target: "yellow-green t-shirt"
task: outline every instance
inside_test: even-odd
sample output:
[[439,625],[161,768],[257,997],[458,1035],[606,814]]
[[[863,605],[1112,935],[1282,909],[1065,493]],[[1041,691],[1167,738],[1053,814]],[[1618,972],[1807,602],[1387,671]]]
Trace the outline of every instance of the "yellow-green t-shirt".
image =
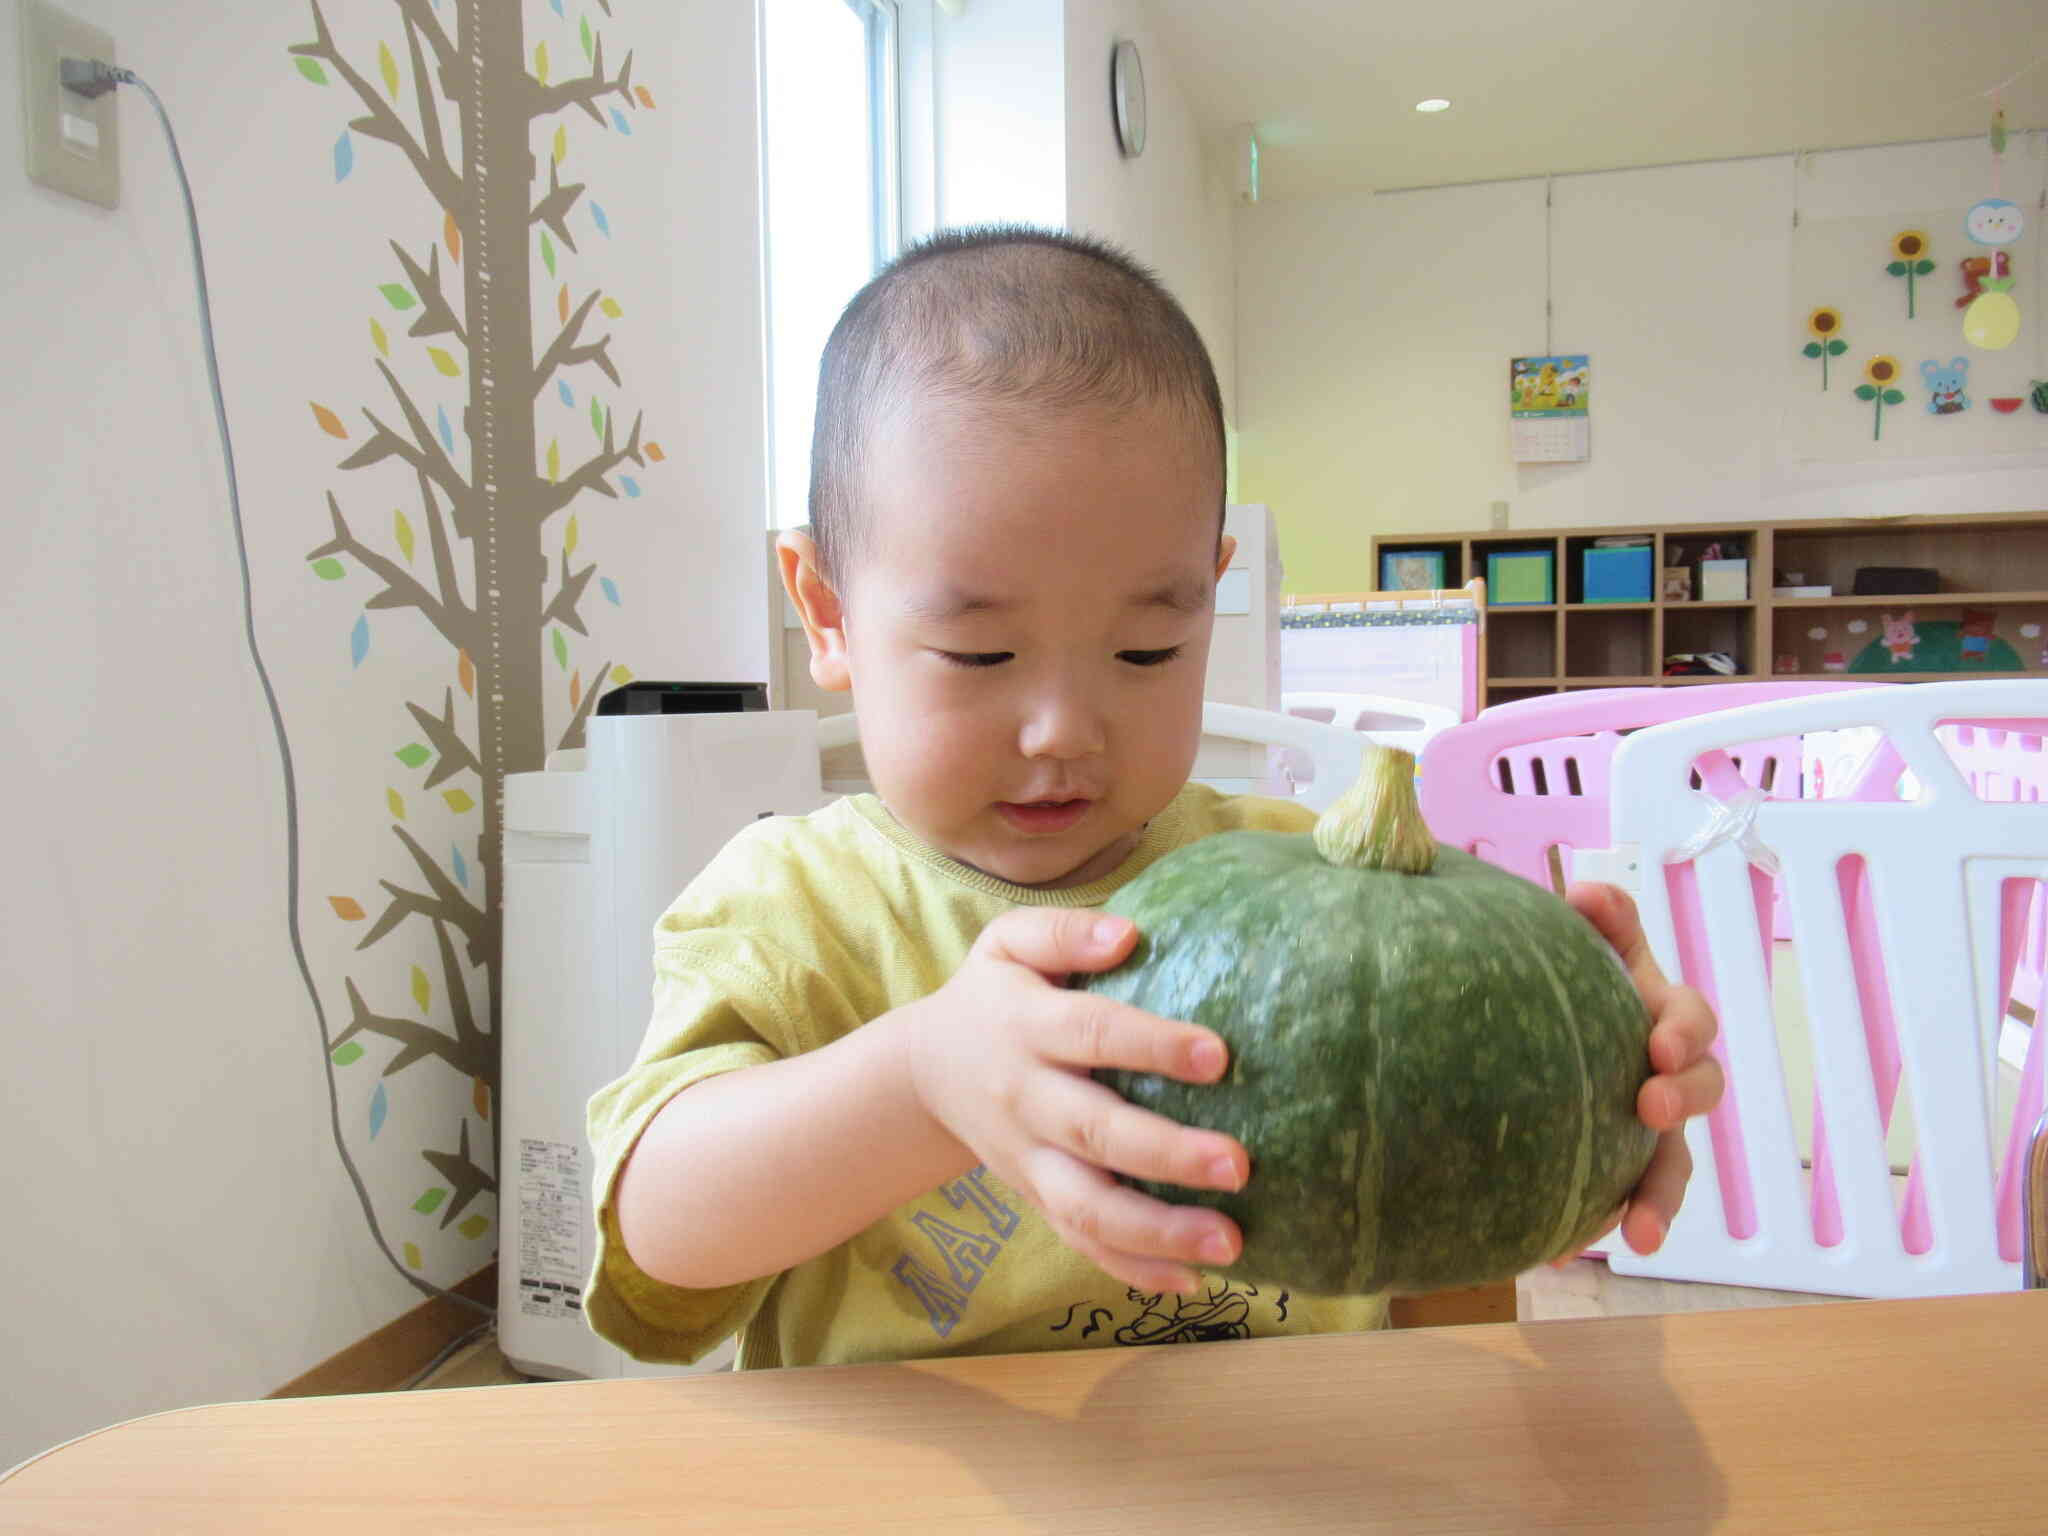
[[693,1362],[738,1329],[742,1368],[1362,1330],[1385,1325],[1383,1297],[1322,1298],[1210,1276],[1200,1295],[1146,1294],[1127,1288],[1061,1242],[1043,1217],[983,1168],[902,1205],[847,1241],[782,1273],[715,1290],[684,1289],[652,1278],[635,1265],[620,1236],[615,1205],[619,1173],[646,1126],[677,1092],[715,1075],[821,1048],[885,1013],[931,994],[955,974],[985,924],[1016,905],[1094,907],[1171,849],[1235,827],[1304,832],[1313,818],[1294,804],[1188,785],[1145,829],[1137,849],[1108,877],[1060,892],[1017,887],[948,858],[902,827],[874,795],[851,796],[809,816],[766,819],[746,829],[718,854],[656,925],[652,1021],[631,1070],[590,1099],[587,1125],[594,1150],[598,1243],[585,1303],[590,1326],[638,1360]]

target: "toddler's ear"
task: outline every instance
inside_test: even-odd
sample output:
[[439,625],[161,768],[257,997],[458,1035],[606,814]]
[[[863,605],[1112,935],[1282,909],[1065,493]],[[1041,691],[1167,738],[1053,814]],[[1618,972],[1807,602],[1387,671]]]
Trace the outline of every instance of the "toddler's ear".
[[1219,557],[1216,572],[1217,580],[1220,581],[1230,564],[1237,546],[1237,542],[1234,537],[1226,534],[1221,537]]
[[810,653],[810,672],[816,685],[827,692],[847,691],[850,687],[842,602],[820,569],[816,547],[810,535],[795,531],[782,533],[777,539],[777,557],[785,590],[803,622]]

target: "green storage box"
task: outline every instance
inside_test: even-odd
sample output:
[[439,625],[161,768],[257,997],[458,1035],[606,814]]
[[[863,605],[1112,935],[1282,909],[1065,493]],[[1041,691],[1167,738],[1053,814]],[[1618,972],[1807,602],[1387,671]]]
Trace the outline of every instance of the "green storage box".
[[1489,553],[1487,560],[1488,606],[1542,605],[1554,602],[1554,559],[1551,551]]

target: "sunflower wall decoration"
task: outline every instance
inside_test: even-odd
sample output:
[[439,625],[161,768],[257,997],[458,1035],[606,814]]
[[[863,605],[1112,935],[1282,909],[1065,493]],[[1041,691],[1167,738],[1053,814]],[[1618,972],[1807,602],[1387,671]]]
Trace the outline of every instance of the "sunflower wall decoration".
[[1822,390],[1828,389],[1828,359],[1845,354],[1847,342],[1840,338],[1841,319],[1839,310],[1831,306],[1823,306],[1812,311],[1808,319],[1809,334],[1814,338],[1802,348],[1802,355],[1809,359],[1818,358],[1822,363]]
[[1915,294],[1915,279],[1934,272],[1935,264],[1928,256],[1929,242],[1924,230],[1908,229],[1896,235],[1892,243],[1894,258],[1885,269],[1893,277],[1904,277],[1907,286],[1909,319],[1916,317]]
[[1896,406],[1904,403],[1905,395],[1893,386],[1899,373],[1897,359],[1889,355],[1879,355],[1869,359],[1864,371],[1865,383],[1857,387],[1854,393],[1859,400],[1875,402],[1873,441],[1881,439],[1883,410],[1886,405]]

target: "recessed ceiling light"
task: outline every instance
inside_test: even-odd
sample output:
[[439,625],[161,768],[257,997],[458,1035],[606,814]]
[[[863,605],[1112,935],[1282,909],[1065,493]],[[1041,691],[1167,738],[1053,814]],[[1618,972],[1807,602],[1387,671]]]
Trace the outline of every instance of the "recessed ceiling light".
[[1448,99],[1438,98],[1430,98],[1417,103],[1415,107],[1416,111],[1424,113],[1438,113],[1449,109],[1452,104]]

